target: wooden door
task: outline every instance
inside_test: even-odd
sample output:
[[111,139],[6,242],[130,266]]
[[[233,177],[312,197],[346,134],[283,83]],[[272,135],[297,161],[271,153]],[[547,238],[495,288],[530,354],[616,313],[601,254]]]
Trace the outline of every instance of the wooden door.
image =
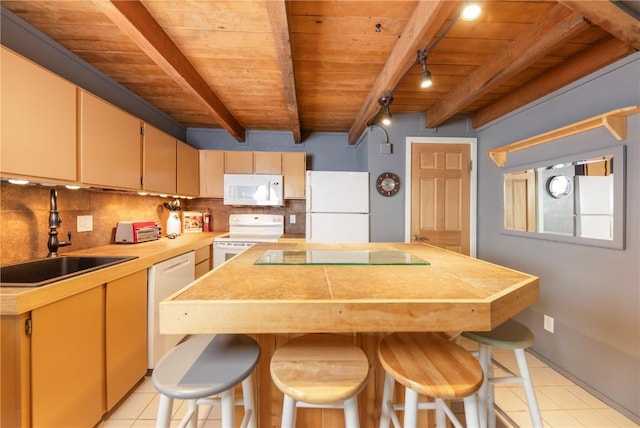
[[516,173],[505,174],[504,183],[504,225],[505,229],[534,232],[536,231],[536,178],[535,171],[532,169]]
[[466,144],[412,144],[411,179],[411,240],[419,240],[446,249],[468,255],[470,254],[470,146]]

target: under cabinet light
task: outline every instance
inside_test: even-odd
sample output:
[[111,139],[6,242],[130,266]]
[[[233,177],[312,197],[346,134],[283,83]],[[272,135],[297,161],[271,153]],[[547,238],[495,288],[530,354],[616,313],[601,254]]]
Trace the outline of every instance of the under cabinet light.
[[20,185],[24,185],[29,184],[29,182],[28,180],[18,179],[8,179],[8,182],[12,184]]

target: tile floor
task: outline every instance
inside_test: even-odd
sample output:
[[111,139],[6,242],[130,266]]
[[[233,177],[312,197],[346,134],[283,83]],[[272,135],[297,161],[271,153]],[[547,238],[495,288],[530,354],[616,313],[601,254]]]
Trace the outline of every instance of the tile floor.
[[[600,427],[606,428],[631,427],[640,428],[640,426],[569,380],[531,354],[526,354],[534,384],[545,427],[557,428]],[[154,427],[158,402],[158,396],[148,376],[144,381],[130,396],[107,420],[100,424],[98,428],[137,428]],[[512,420],[521,427],[530,427],[531,423],[527,409],[524,393],[521,387],[514,385],[497,385],[496,390],[496,401]],[[221,428],[219,407],[201,406],[199,414],[198,428]],[[512,351],[498,351],[494,352],[495,359],[511,370],[518,371]],[[174,405],[174,419],[171,426],[177,426],[187,407],[177,401]],[[498,417],[497,427],[511,428],[510,423]],[[461,342],[466,348],[473,348],[472,344]]]

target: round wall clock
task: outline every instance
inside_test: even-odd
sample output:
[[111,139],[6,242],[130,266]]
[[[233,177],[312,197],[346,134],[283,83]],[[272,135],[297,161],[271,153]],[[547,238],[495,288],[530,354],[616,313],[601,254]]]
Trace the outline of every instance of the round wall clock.
[[385,172],[380,174],[376,182],[376,188],[378,192],[382,195],[387,197],[395,195],[399,191],[400,187],[400,178],[396,174],[389,172]]

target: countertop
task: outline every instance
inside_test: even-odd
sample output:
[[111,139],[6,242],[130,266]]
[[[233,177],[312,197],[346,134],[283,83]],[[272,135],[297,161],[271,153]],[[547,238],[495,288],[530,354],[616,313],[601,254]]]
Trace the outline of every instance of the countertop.
[[[285,333],[340,332],[440,331],[490,330],[538,300],[538,277],[420,243],[314,244],[302,242],[258,243],[197,280],[189,286],[160,303],[160,329],[162,333],[196,334],[201,333]],[[267,249],[297,250],[324,249],[404,251],[428,261],[430,265],[395,266],[295,265],[253,265]]]
[[20,288],[4,287],[0,288],[0,315],[18,315],[81,292],[150,267],[157,263],[175,256],[210,245],[215,237],[223,235],[228,232],[203,232],[201,233],[185,233],[174,239],[162,238],[156,241],[147,242],[138,244],[115,244],[74,251],[65,252],[64,255],[90,256],[136,256],[136,259],[53,283],[41,287],[29,288]]

